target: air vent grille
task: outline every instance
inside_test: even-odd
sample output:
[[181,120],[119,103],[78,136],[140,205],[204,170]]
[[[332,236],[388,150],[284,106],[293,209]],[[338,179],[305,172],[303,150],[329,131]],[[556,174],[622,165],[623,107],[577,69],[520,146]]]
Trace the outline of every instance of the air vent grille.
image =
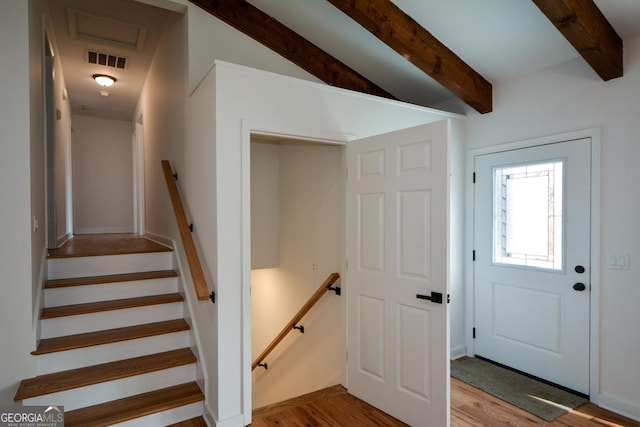
[[93,51],[87,51],[87,59],[89,63],[95,64],[102,65],[115,68],[124,69],[126,66],[127,58]]

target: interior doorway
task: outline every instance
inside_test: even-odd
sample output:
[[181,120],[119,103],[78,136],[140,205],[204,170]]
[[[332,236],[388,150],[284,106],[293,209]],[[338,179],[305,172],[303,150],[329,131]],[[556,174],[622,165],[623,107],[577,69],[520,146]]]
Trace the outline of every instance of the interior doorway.
[[[262,352],[330,274],[336,272],[342,274],[344,258],[344,146],[336,144],[328,144],[277,137],[251,136],[251,295],[252,361]],[[258,367],[252,373],[252,407],[258,408],[317,390],[343,383],[345,346],[343,298],[328,291],[299,323],[305,331],[292,330],[266,359],[268,368]]]

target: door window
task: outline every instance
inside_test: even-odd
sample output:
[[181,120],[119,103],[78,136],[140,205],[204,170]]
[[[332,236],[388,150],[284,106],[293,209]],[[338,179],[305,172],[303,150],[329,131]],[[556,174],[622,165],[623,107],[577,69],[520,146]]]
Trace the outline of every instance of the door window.
[[555,161],[493,168],[493,263],[556,270],[562,270],[563,249],[563,161]]

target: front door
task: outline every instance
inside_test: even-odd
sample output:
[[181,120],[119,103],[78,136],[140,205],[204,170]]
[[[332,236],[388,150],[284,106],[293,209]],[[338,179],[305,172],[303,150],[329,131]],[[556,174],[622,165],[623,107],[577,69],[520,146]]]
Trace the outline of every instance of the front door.
[[[412,426],[449,426],[449,358],[447,305],[448,279],[448,123],[444,121],[356,141],[347,145],[347,259],[348,386],[349,392]],[[431,291],[442,295],[443,301],[422,299],[418,296],[432,297]]]
[[585,394],[589,394],[590,220],[591,139],[578,140],[476,156],[475,169],[474,279],[475,283],[475,354]]

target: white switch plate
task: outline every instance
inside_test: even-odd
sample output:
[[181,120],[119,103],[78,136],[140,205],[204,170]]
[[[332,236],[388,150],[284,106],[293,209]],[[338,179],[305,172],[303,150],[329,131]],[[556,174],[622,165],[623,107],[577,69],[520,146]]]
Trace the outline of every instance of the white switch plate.
[[629,268],[629,254],[625,253],[610,253],[607,257],[607,266],[609,269],[628,270]]

